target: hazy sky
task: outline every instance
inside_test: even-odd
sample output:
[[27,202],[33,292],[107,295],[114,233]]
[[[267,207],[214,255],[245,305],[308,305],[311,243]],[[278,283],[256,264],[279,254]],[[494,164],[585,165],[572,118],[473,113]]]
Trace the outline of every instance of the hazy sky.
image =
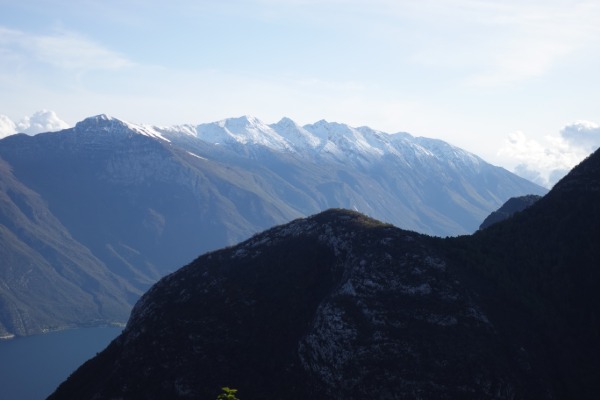
[[491,162],[535,179],[546,183],[554,171],[567,169],[600,144],[600,1],[526,0],[481,1],[477,0],[219,0],[143,0],[0,0],[0,130],[12,122],[27,127],[31,120],[21,120],[39,110],[52,110],[70,125],[88,116],[104,113],[132,122],[164,125],[207,122],[251,114],[270,124],[286,116],[303,125],[323,119],[392,132],[405,131],[414,135],[439,138],[478,154]]

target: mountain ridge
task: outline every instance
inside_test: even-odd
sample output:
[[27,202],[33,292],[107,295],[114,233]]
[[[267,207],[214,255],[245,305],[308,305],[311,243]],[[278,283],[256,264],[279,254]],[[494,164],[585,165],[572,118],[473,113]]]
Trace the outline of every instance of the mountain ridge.
[[[421,143],[426,144],[435,149],[445,149],[445,155],[453,154],[455,161],[464,158],[482,161],[480,158],[457,147],[451,145],[441,140],[422,137],[415,137],[406,132],[388,133],[365,126],[355,128],[343,123],[331,122],[324,120],[302,126],[287,117],[283,117],[278,123],[267,124],[255,117],[248,115],[223,119],[218,121],[207,123],[166,126],[157,126],[142,124],[133,124],[105,114],[101,114],[81,120],[76,125],[89,130],[98,125],[98,121],[111,122],[141,134],[169,141],[169,136],[182,135],[192,136],[211,144],[231,141],[242,144],[257,144],[276,150],[305,150],[307,146],[293,146],[294,138],[289,136],[308,137],[306,141],[312,143],[311,149],[328,150],[338,154],[344,149],[382,156],[392,152],[396,155],[401,153],[395,144],[400,143],[404,145],[410,143],[413,151],[420,154],[435,154],[440,156],[440,152],[423,147]],[[439,144],[436,148],[433,144]]]
[[[477,174],[492,173],[489,165],[476,156],[440,140],[420,137],[416,138],[406,133],[389,134],[366,127],[353,128],[345,124],[332,123],[322,120],[314,124],[301,127],[289,119],[285,126],[293,125],[296,131],[280,133],[274,129],[280,123],[268,125],[251,116],[226,119],[211,123],[195,125],[182,125],[171,127],[161,127],[133,124],[102,114],[79,121],[74,128],[75,132],[92,132],[96,130],[103,132],[122,133],[129,135],[136,133],[166,142],[184,149],[197,158],[209,161],[218,161],[214,158],[206,157],[206,152],[215,152],[218,158],[231,161],[231,158],[249,157],[256,160],[268,153],[287,158],[292,150],[302,159],[307,158],[312,162],[351,163],[350,167],[372,174],[378,163],[392,161],[401,165],[390,164],[390,168],[401,168],[415,169],[417,174],[419,169],[427,169],[430,164],[434,174],[452,179],[450,173],[461,168],[461,173],[467,171],[476,178]],[[317,137],[320,144],[313,147],[314,152],[302,152],[307,149],[302,145],[296,149],[291,145],[298,130],[312,136],[305,140],[314,143]],[[229,140],[222,144],[217,137],[203,134],[207,130],[216,129],[223,129]],[[490,198],[490,192],[472,200],[488,203],[492,200],[497,207],[505,200]],[[492,167],[501,174],[518,178],[510,184],[514,186],[518,180],[520,185],[527,181],[499,167]],[[546,189],[533,185],[527,194],[532,191],[542,195]],[[470,233],[479,226],[474,223],[470,229],[445,234]],[[236,135],[232,136],[228,134],[228,124],[236,125]],[[467,192],[474,190],[464,179],[461,183]],[[407,228],[427,233],[436,233],[408,225]],[[489,213],[479,212],[481,221]],[[244,129],[251,131],[248,135],[244,137]],[[266,137],[270,140],[257,140],[258,137]],[[250,144],[256,145],[259,149],[252,149]],[[490,213],[495,208],[488,206]],[[489,171],[483,171],[484,164]],[[388,218],[379,218],[392,222]],[[366,158],[366,154],[374,157]]]
[[[95,297],[104,288],[115,297],[119,311],[103,317],[106,321],[117,317],[121,323],[135,298],[159,278],[192,260],[199,254],[241,241],[264,229],[333,207],[357,210],[407,229],[439,236],[469,233],[506,198],[544,189],[442,142],[412,139],[407,133],[390,136],[365,128],[356,128],[320,121],[312,132],[284,119],[279,128],[291,128],[285,135],[298,151],[291,151],[291,146],[274,128],[250,117],[209,125],[232,140],[228,142],[199,140],[197,129],[189,126],[169,129],[131,124],[105,115],[99,115],[81,121],[72,128],[34,136],[16,135],[0,140],[0,158],[8,165],[0,173],[29,189],[40,201],[34,203],[38,213],[53,216],[46,221],[53,226],[38,227],[32,232],[63,231],[69,233],[59,245],[73,253],[78,249],[88,255],[80,268],[97,271],[102,278],[96,280],[99,290],[87,286],[85,296]],[[12,238],[0,253],[0,260],[14,259],[19,268],[0,262],[0,269],[14,268],[24,277],[27,271],[26,258],[16,257],[25,248]],[[0,300],[12,307],[19,301],[27,305],[29,311],[39,308],[22,290],[18,300],[0,285]],[[256,145],[243,144],[223,130],[228,126],[237,131],[238,140],[249,123],[255,131],[247,133],[247,141],[256,140]],[[106,301],[90,305],[93,314],[110,309],[107,296]],[[45,329],[43,325],[31,322],[37,328],[13,330],[13,334],[30,334]],[[1,204],[0,217],[13,215],[12,200]],[[1,324],[11,325],[22,315],[17,311]],[[3,227],[14,236],[16,224]],[[30,320],[43,319],[43,315],[33,312]],[[30,247],[31,256],[40,257],[36,250]],[[52,286],[48,284],[45,294],[51,296]],[[262,143],[262,128],[269,131]],[[62,268],[55,262],[50,262],[51,268]],[[88,319],[87,313],[81,313],[83,322]]]

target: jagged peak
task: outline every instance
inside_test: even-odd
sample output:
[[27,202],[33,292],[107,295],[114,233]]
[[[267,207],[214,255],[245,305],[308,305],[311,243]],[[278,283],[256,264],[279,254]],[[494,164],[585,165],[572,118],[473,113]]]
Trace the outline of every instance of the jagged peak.
[[310,132],[300,125],[288,117],[285,117],[276,123],[269,126],[286,140],[290,144],[292,148],[298,148],[303,149],[308,148],[315,149],[325,144],[327,137],[320,137]]
[[112,116],[103,113],[101,114],[100,114],[88,117],[81,121],[76,124],[76,126],[82,125],[93,124],[103,123],[108,122],[112,122],[123,123],[125,122],[121,120]]
[[283,129],[288,130],[292,129],[300,131],[306,131],[305,128],[290,118],[288,117],[284,117],[281,119],[276,123],[270,125],[274,130]]
[[168,139],[164,138],[160,132],[151,126],[134,124],[105,114],[100,114],[95,116],[89,117],[79,122],[75,126],[75,131],[78,133],[91,133],[95,134],[104,133],[123,134],[121,133],[138,134],[160,139],[165,141],[169,141]]
[[268,126],[256,117],[251,115],[245,115],[238,117],[234,117],[228,118],[215,122],[219,127],[236,130],[241,129],[245,129],[260,126]]
[[106,120],[118,120],[117,118],[110,116],[106,114],[102,113],[103,114],[98,114],[98,115],[87,118],[87,119]]
[[227,143],[252,144],[260,145],[278,150],[289,149],[289,144],[270,126],[253,116],[247,115],[239,117],[225,119],[211,123],[201,124],[196,127],[197,138],[215,144]]
[[321,126],[333,124],[331,123],[325,119],[322,119],[312,124],[304,125],[307,126]]
[[299,126],[295,121],[288,117],[285,116],[279,120],[275,125],[290,125]]
[[312,124],[308,124],[303,127],[305,129],[312,132],[320,131],[322,132],[324,131],[329,133],[335,131],[351,131],[353,128],[346,124],[342,123],[334,122],[330,122],[324,119],[322,119]]
[[239,146],[255,146],[268,148],[277,151],[301,153],[308,157],[314,156],[334,158],[340,161],[356,160],[365,163],[366,157],[380,157],[386,154],[393,154],[406,161],[415,157],[425,160],[430,158],[447,159],[450,164],[472,166],[477,169],[482,160],[474,155],[440,140],[424,138],[417,138],[403,132],[392,134],[373,129],[367,126],[353,127],[344,123],[332,122],[322,119],[314,123],[301,126],[289,117],[285,117],[275,124],[267,124],[252,115],[244,115],[196,125],[182,125],[167,127],[156,127],[130,123],[106,114],[100,114],[86,119],[76,124],[76,131],[93,133],[112,132],[132,132],[167,141],[181,135],[191,136],[214,145]]
[[126,131],[128,127],[126,122],[106,114],[101,114],[89,117],[79,122],[77,122],[74,129],[77,133],[84,134],[96,134],[121,132]]

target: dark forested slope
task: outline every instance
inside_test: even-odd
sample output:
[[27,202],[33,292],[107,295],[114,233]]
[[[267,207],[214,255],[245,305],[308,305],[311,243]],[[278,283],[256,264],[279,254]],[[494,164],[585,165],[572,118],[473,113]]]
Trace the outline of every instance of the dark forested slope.
[[484,229],[496,223],[506,219],[518,212],[520,212],[537,202],[542,196],[536,195],[524,195],[526,196],[512,197],[497,210],[491,213],[480,225],[479,229]]

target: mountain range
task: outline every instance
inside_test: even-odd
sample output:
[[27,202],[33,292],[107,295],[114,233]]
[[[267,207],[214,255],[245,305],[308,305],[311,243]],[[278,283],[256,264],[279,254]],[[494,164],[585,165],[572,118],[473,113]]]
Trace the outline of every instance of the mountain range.
[[270,126],[252,117],[233,118],[208,124],[159,127],[132,124],[102,114],[83,120],[70,129],[32,136],[17,134],[0,140],[0,312],[0,336],[25,335],[66,327],[126,321],[133,302],[158,279],[205,252],[236,243],[270,227],[334,207],[356,210],[406,229],[437,236],[468,234],[476,230],[482,220],[510,197],[531,194],[545,194],[546,190],[501,168],[490,165],[474,155],[439,140],[413,137],[405,133],[388,134],[365,127],[358,128],[322,121],[303,127],[286,118]]
[[236,388],[241,399],[596,399],[600,388],[600,267],[600,150],[576,167],[546,195],[527,208],[472,235],[438,238],[404,230],[353,211],[334,209],[271,228],[235,246],[207,253],[159,281],[137,302],[125,330],[105,350],[79,368],[49,399],[184,399],[215,398],[223,385]]

